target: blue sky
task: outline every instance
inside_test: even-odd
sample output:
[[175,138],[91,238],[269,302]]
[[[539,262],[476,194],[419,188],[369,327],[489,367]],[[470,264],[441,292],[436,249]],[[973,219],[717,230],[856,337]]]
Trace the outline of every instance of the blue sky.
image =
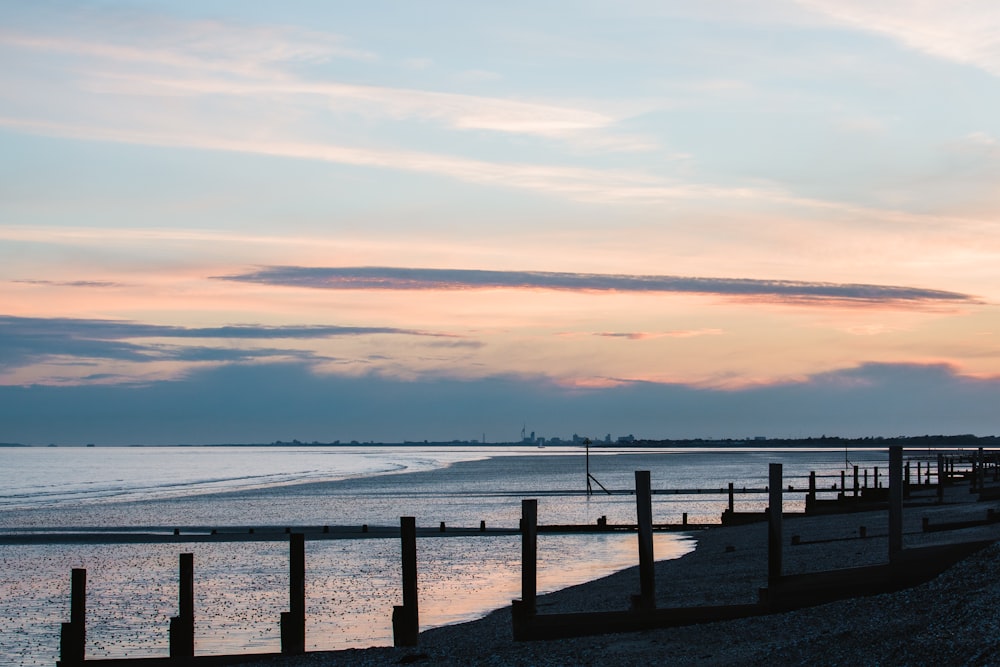
[[649,437],[707,437],[996,433],[1000,368],[997,301],[1000,290],[1000,10],[989,2],[744,1],[739,2],[429,3],[58,2],[0,3],[0,441],[146,443],[299,440],[517,439],[522,425],[548,435],[626,433]]

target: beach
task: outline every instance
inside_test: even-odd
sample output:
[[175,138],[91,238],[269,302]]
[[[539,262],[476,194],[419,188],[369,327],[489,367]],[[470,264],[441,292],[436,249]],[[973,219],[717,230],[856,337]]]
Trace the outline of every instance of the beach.
[[[425,631],[414,648],[374,648],[274,659],[266,664],[285,666],[430,664],[435,665],[748,665],[943,665],[1000,665],[1000,637],[995,604],[1000,595],[1000,548],[995,544],[962,561],[927,583],[894,593],[848,599],[786,613],[682,627],[546,641],[513,642],[510,608],[500,609],[477,621]],[[767,525],[710,528],[697,534],[697,549],[678,559],[656,563],[657,607],[752,603],[767,584]],[[888,560],[887,515],[885,511],[785,519],[784,574],[875,564]],[[921,531],[924,516],[933,524],[982,518],[996,502],[976,502],[965,485],[949,489],[946,505],[906,509],[904,513],[904,548],[956,542],[1000,539],[1000,523],[935,533]],[[627,609],[629,596],[640,588],[636,567],[539,598],[538,612],[549,613]],[[790,546],[790,536],[799,535],[800,545]],[[863,525],[868,536],[859,537]]]
[[[670,657],[670,664],[705,662],[687,642],[707,625],[611,637],[513,643],[509,600],[519,596],[520,538],[516,533],[521,498],[538,496],[540,524],[593,524],[604,515],[610,524],[635,523],[636,498],[627,494],[586,496],[578,492],[583,460],[578,452],[543,453],[433,462],[414,472],[313,481],[310,476],[329,475],[315,463],[340,460],[334,451],[304,452],[303,465],[288,460],[289,472],[317,470],[295,483],[203,493],[144,486],[139,500],[131,487],[116,497],[61,502],[0,512],[6,545],[0,554],[8,576],[4,589],[11,620],[0,665],[52,664],[57,654],[59,623],[66,620],[69,568],[88,567],[88,658],[152,657],[166,655],[166,621],[176,611],[177,553],[194,551],[197,598],[196,655],[271,653],[279,649],[277,618],[287,606],[287,529],[307,529],[307,655],[278,664],[390,664],[417,658],[429,664],[613,664],[621,652],[621,664],[655,660],[642,651]],[[829,498],[845,464],[843,451],[760,451],[621,452],[593,458],[591,468],[613,489],[625,490],[639,468],[653,470],[654,490],[709,486],[707,494],[653,494],[654,522],[679,523],[683,511],[695,523],[716,522],[725,506],[724,480],[734,481],[737,489],[764,486],[768,461],[782,460],[794,492],[786,493],[786,573],[874,564],[887,560],[886,511],[822,517],[802,517],[805,476],[815,468],[824,474],[820,491]],[[657,607],[754,603],[766,580],[766,524],[655,533]],[[539,591],[557,591],[540,599],[539,613],[625,610],[638,586],[636,534],[613,532],[539,535]],[[378,538],[406,513],[415,512],[424,533],[418,548],[422,637],[416,649],[391,649],[391,607],[399,602],[399,540]],[[964,485],[948,489],[947,504],[906,510],[906,547],[946,540],[999,539],[994,526],[927,534],[921,531],[922,518],[980,517],[996,503],[977,503]],[[747,650],[752,637],[812,646],[798,635],[786,638],[770,625],[782,618],[809,618],[810,610],[717,625],[747,629],[727,643]],[[760,512],[767,500],[759,494],[735,495],[738,512]],[[851,460],[884,467],[885,451],[850,452]],[[706,640],[718,665],[739,656]],[[242,448],[225,456],[251,457],[257,452]],[[353,538],[369,522],[369,539]],[[100,453],[105,463],[119,454],[110,449]],[[438,521],[448,523],[448,538],[438,532]],[[34,453],[51,463],[51,449]],[[479,533],[481,519],[495,532]],[[142,461],[134,451],[120,455]],[[786,621],[808,627],[813,621]],[[269,463],[274,453],[259,451]]]

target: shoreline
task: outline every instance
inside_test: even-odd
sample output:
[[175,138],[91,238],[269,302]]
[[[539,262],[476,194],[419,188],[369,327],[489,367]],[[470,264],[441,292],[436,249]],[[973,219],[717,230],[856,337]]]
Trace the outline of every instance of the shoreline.
[[[418,647],[357,649],[277,658],[247,664],[287,667],[338,665],[391,665],[409,662],[432,665],[598,665],[610,667],[640,664],[689,665],[858,664],[989,664],[1000,649],[995,620],[995,600],[1000,598],[1000,545],[994,544],[924,584],[894,593],[843,600],[800,610],[752,618],[638,632],[535,642],[513,642],[509,607],[499,609],[476,621],[422,631]],[[767,582],[766,523],[745,526],[717,527],[696,534],[697,548],[680,559],[656,562],[657,607],[752,603]],[[853,514],[786,518],[786,536],[800,535],[801,545],[784,547],[786,574],[886,563],[888,550],[886,511],[872,511]],[[933,523],[979,517],[998,503],[970,501],[967,486],[949,489],[948,505],[909,508],[904,515],[904,546],[913,547],[972,540],[1000,540],[1000,523],[944,532],[922,532],[921,521],[927,515]],[[639,590],[637,565],[614,574],[539,597],[539,614],[628,609],[629,595]],[[859,526],[865,526],[868,537],[859,537]]]

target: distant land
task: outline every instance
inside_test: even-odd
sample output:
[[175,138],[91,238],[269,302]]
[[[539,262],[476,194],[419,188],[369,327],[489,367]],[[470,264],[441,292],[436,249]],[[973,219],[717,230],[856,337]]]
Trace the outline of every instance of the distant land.
[[[880,448],[898,445],[910,449],[933,448],[1000,448],[1000,436],[978,436],[970,434],[884,437],[874,436],[855,438],[828,436],[789,439],[758,437],[742,439],[643,439],[626,436],[613,442],[608,435],[602,439],[593,439],[574,435],[572,440],[531,438],[509,442],[485,442],[477,440],[378,442],[371,441],[363,442],[359,441],[305,442],[297,440],[265,443],[231,443],[160,445],[102,445],[108,447],[151,447],[168,446],[191,447],[355,447],[392,447],[411,446],[415,447],[482,446],[488,447],[519,446],[555,447],[632,448],[683,448],[688,447],[749,448]],[[0,443],[0,447],[42,447],[46,445],[27,445],[19,443]],[[84,445],[47,445],[49,447],[63,446],[72,447],[96,447],[91,443]]]

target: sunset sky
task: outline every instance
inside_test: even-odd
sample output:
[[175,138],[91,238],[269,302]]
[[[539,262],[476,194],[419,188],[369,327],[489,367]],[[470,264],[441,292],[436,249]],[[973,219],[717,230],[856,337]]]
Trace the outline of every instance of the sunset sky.
[[1000,433],[1000,6],[993,1],[791,0],[556,2],[77,2],[0,0],[0,442],[134,444],[362,440],[518,440],[522,426],[543,436],[776,437]]

